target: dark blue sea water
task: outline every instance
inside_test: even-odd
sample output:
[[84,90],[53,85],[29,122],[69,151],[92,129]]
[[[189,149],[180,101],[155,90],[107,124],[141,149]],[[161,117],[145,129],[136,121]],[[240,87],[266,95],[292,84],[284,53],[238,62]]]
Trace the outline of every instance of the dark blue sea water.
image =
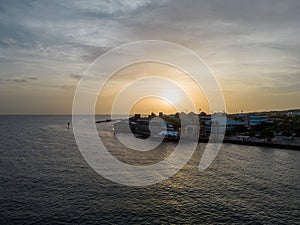
[[[224,144],[217,158],[207,170],[201,173],[197,169],[205,144],[200,144],[190,162],[175,176],[158,184],[145,187],[130,187],[117,184],[105,179],[93,171],[84,160],[77,147],[72,131],[67,129],[67,122],[72,120],[70,116],[0,116],[0,224],[7,224],[168,224],[230,224],[234,223],[243,224],[300,224],[300,152],[295,151],[242,146]],[[111,131],[111,123],[97,125],[101,136],[112,153],[121,160],[129,163],[133,161],[138,164],[157,162],[163,155],[167,155],[174,149],[175,143],[163,143],[158,150],[150,153],[136,153],[127,150],[120,145]]]

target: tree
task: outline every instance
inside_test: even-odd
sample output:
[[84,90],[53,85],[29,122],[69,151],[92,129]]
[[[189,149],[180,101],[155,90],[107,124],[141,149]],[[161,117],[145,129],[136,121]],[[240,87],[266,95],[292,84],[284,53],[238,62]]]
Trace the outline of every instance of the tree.
[[249,136],[251,137],[255,137],[256,133],[255,129],[252,128],[249,132]]
[[290,130],[286,130],[282,132],[282,135],[288,137],[292,136],[292,132]]
[[261,132],[261,136],[264,138],[264,142],[266,138],[269,142],[270,141],[272,140],[273,137],[274,139],[274,132],[271,128],[267,128],[265,129]]

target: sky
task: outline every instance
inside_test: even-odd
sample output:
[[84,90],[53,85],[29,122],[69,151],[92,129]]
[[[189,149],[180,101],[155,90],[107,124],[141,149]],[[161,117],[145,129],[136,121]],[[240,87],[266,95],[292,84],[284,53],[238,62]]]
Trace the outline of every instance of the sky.
[[[142,0],[127,0],[63,1],[59,0],[27,1],[1,0],[0,8],[0,114],[70,114],[76,87],[82,75],[95,59],[117,46],[134,41],[149,40],[162,40],[176,43],[190,49],[199,55],[214,73],[224,96],[227,112],[278,110],[300,108],[300,0],[262,0],[258,1],[248,0],[183,0],[162,1]],[[210,112],[208,102],[203,93],[199,92],[182,72],[166,66],[145,64],[143,65],[132,65],[117,72],[107,84],[106,89],[101,92],[96,109],[97,113],[109,113],[115,94],[127,83],[142,74],[150,76],[159,74],[181,84],[192,96],[197,108]],[[173,107],[159,100],[145,98],[144,102],[137,102],[131,112],[172,111]]]

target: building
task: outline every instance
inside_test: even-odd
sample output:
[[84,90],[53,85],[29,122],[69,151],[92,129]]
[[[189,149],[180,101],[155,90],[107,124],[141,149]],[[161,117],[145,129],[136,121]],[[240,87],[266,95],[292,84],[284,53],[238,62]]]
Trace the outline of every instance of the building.
[[250,115],[249,118],[249,124],[250,126],[254,126],[260,124],[269,122],[268,121],[268,116],[260,116]]

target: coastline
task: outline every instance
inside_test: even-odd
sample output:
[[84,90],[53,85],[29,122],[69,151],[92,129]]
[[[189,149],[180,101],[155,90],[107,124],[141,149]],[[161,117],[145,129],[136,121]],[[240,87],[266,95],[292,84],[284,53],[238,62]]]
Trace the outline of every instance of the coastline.
[[[277,143],[267,142],[246,141],[238,140],[224,139],[223,142],[224,143],[234,144],[238,145],[253,146],[259,147],[276,148],[280,149],[293,150],[300,151],[300,146],[298,145],[293,145]],[[206,139],[199,139],[199,143],[208,143],[208,138]]]
[[[240,140],[226,139],[226,138],[221,142],[224,143],[239,145],[250,146],[260,147],[273,148],[291,150],[300,151],[300,147],[299,145],[295,145],[280,143],[269,142],[257,141],[252,141],[250,140],[246,141]],[[138,138],[145,139],[149,137],[149,135],[133,133]],[[174,139],[174,138],[171,139],[166,137],[163,141],[166,142],[178,142],[179,140],[179,138]],[[209,139],[210,138],[199,138],[198,141],[200,143],[208,143]]]

